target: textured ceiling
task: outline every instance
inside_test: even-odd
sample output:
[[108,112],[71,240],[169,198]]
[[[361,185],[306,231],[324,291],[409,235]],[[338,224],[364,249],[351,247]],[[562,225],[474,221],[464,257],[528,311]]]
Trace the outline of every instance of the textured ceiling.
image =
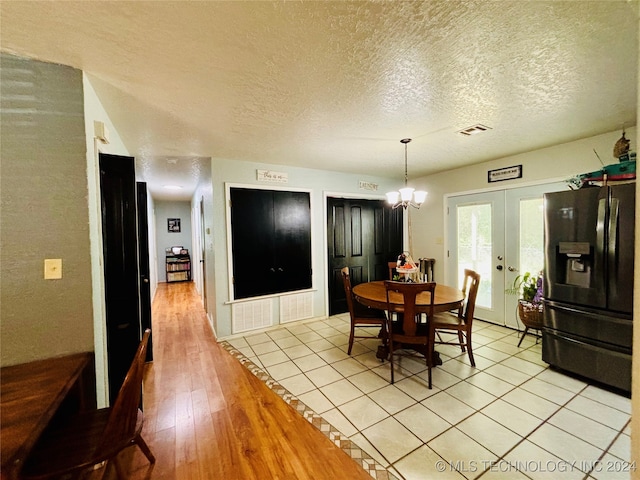
[[[394,177],[402,177],[404,152],[400,138],[413,137],[409,150],[409,177],[415,177],[615,130],[636,124],[638,37],[638,3],[631,1],[430,1],[421,2],[289,1],[276,2],[106,1],[0,1],[0,47],[3,51],[75,67],[86,71],[128,148],[144,166],[153,196],[159,195],[154,175],[156,164],[179,179],[178,167],[184,166],[189,179],[204,157],[254,161]],[[479,122],[492,128],[479,136],[465,137],[455,132]]]

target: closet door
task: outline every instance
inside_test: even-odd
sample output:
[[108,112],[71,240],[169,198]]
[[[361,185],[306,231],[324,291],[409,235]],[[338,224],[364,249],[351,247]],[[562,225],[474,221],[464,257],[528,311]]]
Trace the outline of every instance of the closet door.
[[310,201],[309,194],[305,192],[297,192],[275,191],[273,195],[274,229],[274,262],[270,271],[277,292],[291,291],[311,288],[311,240]]
[[273,265],[274,259],[273,255],[274,251],[273,196],[272,191],[234,188],[231,193],[232,262],[233,266],[234,298],[238,299],[263,295],[271,289],[270,283],[271,279],[270,270]]
[[239,299],[311,288],[311,243],[310,198],[308,192],[296,192],[238,188],[230,189],[234,298]]

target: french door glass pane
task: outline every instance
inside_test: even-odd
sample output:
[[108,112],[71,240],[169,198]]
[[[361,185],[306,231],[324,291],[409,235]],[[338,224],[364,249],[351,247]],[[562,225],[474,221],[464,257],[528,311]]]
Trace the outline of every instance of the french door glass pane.
[[533,274],[538,274],[543,269],[544,261],[544,236],[543,213],[543,198],[533,198],[520,200],[520,223],[519,274],[523,274],[526,272]]
[[492,210],[491,203],[457,206],[458,234],[458,284],[461,289],[464,276],[464,269],[468,268],[480,273],[483,280],[480,284],[476,304],[484,307],[491,308],[491,296],[492,288],[491,284],[492,256]]

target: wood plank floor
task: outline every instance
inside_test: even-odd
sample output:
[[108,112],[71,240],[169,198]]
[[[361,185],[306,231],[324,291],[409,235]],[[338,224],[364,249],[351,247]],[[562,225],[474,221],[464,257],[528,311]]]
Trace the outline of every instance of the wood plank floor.
[[[157,459],[155,466],[150,469],[144,455],[136,448],[131,448],[121,454],[122,463],[131,471],[130,479],[174,479],[178,480],[233,479],[296,479],[333,480],[340,478],[371,480],[370,476],[356,463],[218,345],[207,323],[202,305],[193,283],[159,284],[153,306],[153,342],[154,360],[146,372],[144,390],[145,425],[143,435]],[[103,478],[115,478],[114,469],[106,469]]]

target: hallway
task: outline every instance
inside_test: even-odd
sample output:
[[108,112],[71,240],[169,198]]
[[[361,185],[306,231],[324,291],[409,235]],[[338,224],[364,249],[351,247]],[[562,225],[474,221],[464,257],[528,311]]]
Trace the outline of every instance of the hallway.
[[[145,375],[144,394],[145,423],[143,436],[158,460],[151,469],[139,449],[130,448],[121,456],[124,465],[131,464],[131,480],[151,479],[200,480],[217,479],[236,480],[293,479],[334,480],[338,478],[371,479],[351,458],[337,447],[218,345],[207,323],[201,303],[193,283],[159,284],[153,305],[153,336],[154,358]],[[112,468],[108,478],[115,478]]]

